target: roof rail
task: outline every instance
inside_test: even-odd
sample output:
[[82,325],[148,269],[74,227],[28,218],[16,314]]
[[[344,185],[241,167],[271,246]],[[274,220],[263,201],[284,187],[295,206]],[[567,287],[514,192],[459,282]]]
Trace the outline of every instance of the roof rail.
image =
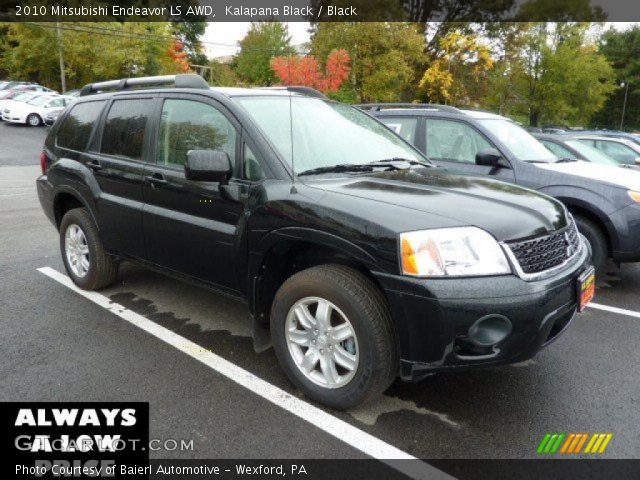
[[310,97],[321,98],[327,98],[323,93],[311,87],[305,86],[275,86],[273,87],[259,87],[262,89],[281,90],[285,90],[290,92],[299,93]]
[[119,91],[139,87],[143,88],[148,87],[168,85],[172,85],[176,88],[186,88],[207,89],[211,88],[208,84],[200,75],[194,74],[179,74],[175,75],[130,78],[93,83],[85,85],[80,92],[80,96],[85,96],[107,90],[112,90]]
[[370,104],[359,104],[354,106],[363,110],[378,111],[385,109],[401,108],[414,109],[427,109],[453,113],[461,113],[461,110],[455,107],[445,105],[428,103],[424,104],[412,103],[372,103]]

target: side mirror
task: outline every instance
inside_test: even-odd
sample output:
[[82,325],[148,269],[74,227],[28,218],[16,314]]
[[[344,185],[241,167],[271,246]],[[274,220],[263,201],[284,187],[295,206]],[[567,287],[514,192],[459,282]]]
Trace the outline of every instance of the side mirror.
[[505,166],[503,160],[501,153],[497,150],[493,148],[488,148],[477,152],[475,159],[475,163],[482,166],[499,167]]
[[229,156],[226,152],[218,150],[191,150],[187,152],[187,160],[185,164],[185,175],[187,179],[198,181],[202,181],[226,183],[231,176],[232,172],[231,162]]

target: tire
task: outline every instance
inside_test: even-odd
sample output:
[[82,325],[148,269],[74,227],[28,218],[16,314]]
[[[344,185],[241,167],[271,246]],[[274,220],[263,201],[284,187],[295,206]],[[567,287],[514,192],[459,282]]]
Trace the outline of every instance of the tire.
[[[309,398],[335,409],[348,409],[379,395],[386,390],[396,377],[399,370],[398,348],[391,315],[385,299],[375,284],[357,270],[339,265],[321,265],[299,272],[287,279],[276,293],[271,310],[271,335],[275,351],[280,363],[290,380]],[[294,306],[305,306],[319,327],[319,332],[304,328],[297,315],[293,311]],[[328,329],[323,332],[319,311],[321,302],[329,303],[333,306]],[[325,354],[320,356],[310,373],[304,373],[300,355],[304,358],[321,353],[323,345]],[[303,346],[291,341],[289,337],[302,331],[314,345]],[[355,367],[348,371],[337,358],[344,360],[346,351],[351,356],[346,359],[356,358]],[[342,341],[333,337],[348,331],[347,324],[351,327],[352,336]],[[326,371],[335,371],[340,379],[331,385],[326,378],[337,378],[333,375],[324,375],[326,365]],[[333,362],[335,369],[331,369],[328,362]]]
[[603,272],[608,256],[608,249],[606,237],[600,227],[591,220],[582,216],[576,215],[575,219],[578,230],[588,240],[592,253],[592,263],[597,272]]
[[26,119],[26,123],[28,126],[37,127],[41,125],[42,125],[42,121],[38,114],[30,114]]
[[[68,211],[64,216],[60,225],[60,247],[63,260],[67,273],[76,285],[85,290],[98,290],[112,284],[117,276],[118,264],[113,258],[107,254],[101,242],[97,228],[92,218],[85,208],[76,208]],[[86,257],[87,266],[80,258]],[[83,236],[78,235],[78,229]]]

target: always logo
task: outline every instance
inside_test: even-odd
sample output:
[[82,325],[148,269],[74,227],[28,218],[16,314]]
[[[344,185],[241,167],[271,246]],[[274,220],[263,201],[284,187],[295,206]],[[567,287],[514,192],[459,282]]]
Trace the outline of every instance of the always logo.
[[34,410],[29,408],[24,408],[19,410],[14,426],[22,426],[26,425],[34,427],[40,426],[114,426],[118,424],[122,426],[132,426],[136,424],[136,410],[131,408],[123,409],[116,408],[112,409],[105,408],[101,409],[90,408],[82,409],[75,408],[71,409],[67,408],[36,409],[34,415]]
[[600,454],[604,453],[614,435],[610,433],[547,433],[543,438],[537,449],[537,454],[578,454],[582,453],[587,454]]
[[26,403],[0,403],[0,425],[1,439],[0,447],[15,464],[8,466],[13,476],[28,476],[35,467],[38,475],[71,476],[113,476],[113,466],[122,463],[147,464],[149,456],[147,447],[149,443],[148,403],[120,402]]

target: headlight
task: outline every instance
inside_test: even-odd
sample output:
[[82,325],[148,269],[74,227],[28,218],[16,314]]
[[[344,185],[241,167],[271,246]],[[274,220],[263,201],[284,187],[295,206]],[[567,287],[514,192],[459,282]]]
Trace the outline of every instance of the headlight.
[[627,192],[629,196],[634,202],[639,203],[640,203],[640,192],[631,190],[628,190]]
[[456,227],[449,228],[426,230],[402,233],[400,237],[401,269],[403,274],[413,276],[472,276],[506,274],[511,273],[511,269],[503,251],[497,241],[487,232],[476,227]]

